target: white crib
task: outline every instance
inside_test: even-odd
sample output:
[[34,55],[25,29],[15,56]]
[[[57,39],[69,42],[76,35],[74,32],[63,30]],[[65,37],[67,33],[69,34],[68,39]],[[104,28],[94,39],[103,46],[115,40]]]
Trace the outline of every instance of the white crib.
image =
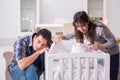
[[103,80],[110,80],[110,58],[109,54],[105,53],[96,53],[85,52],[81,53],[58,53],[54,54],[48,53],[45,54],[45,77],[46,79],[44,80],[54,80],[54,71],[53,71],[55,67],[54,65],[54,61],[59,61],[60,73],[60,75],[61,79],[59,80],[64,80],[63,76],[64,77],[65,76],[64,73],[64,68],[63,63],[64,65],[64,59],[67,59],[68,61],[68,73],[67,75],[69,76],[67,80],[74,80],[73,77],[72,72],[73,74],[72,66],[73,68],[72,64],[74,63],[73,60],[74,59],[76,59],[77,67],[78,68],[77,71],[77,79],[75,80],[81,80],[81,73],[82,75],[81,70],[82,68],[80,67],[82,66],[81,63],[81,59],[83,59],[84,57],[85,61],[85,69],[86,67],[85,73],[86,77],[85,75],[85,80],[90,80],[90,65],[89,63],[90,59],[93,59],[94,67],[94,80],[98,80],[97,77],[99,75],[97,71],[98,67],[98,65],[96,65],[100,62],[98,60],[102,59],[102,60],[101,64],[105,67],[102,68],[104,69],[103,76],[104,74]]

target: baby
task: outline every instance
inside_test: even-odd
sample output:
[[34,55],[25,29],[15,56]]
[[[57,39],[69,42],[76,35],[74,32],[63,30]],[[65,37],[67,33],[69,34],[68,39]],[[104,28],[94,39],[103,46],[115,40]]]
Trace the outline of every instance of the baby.
[[84,44],[80,43],[76,43],[72,45],[72,46],[71,52],[78,52],[76,53],[81,52],[90,52],[91,51],[90,47]]

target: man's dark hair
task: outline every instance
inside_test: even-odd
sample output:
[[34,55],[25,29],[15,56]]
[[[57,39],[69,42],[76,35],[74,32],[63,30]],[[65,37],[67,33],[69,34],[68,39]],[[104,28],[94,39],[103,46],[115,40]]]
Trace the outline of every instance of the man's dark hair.
[[47,43],[51,42],[51,38],[52,38],[51,32],[47,29],[41,29],[36,33],[36,37],[40,36],[40,35],[47,40]]

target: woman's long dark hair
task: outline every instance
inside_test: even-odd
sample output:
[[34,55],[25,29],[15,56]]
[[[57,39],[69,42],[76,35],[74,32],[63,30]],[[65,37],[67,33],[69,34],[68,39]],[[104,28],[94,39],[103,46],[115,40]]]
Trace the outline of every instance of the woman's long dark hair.
[[94,44],[95,38],[96,33],[95,30],[97,26],[102,27],[106,27],[103,23],[96,21],[91,21],[89,17],[85,11],[81,11],[76,13],[75,14],[73,18],[73,24],[75,33],[75,37],[77,42],[83,43],[84,37],[83,38],[83,33],[78,30],[77,29],[75,24],[76,22],[80,22],[82,24],[88,23],[88,30],[86,34],[87,35],[87,39],[89,39],[90,43],[93,44]]

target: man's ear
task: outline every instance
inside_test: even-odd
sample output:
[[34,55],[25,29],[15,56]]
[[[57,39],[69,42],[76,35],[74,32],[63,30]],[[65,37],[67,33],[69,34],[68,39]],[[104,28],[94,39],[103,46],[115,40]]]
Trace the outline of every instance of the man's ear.
[[33,41],[37,38],[36,35],[33,37]]
[[36,34],[34,37],[35,40],[36,36]]

